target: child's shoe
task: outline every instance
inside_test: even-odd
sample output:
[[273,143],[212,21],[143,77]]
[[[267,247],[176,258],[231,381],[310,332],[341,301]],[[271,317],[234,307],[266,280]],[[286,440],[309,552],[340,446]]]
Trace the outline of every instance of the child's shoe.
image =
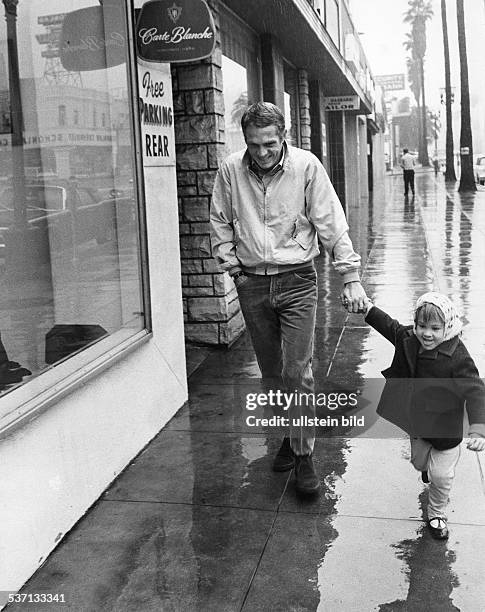
[[449,535],[449,531],[447,525],[447,520],[442,517],[434,517],[428,521],[428,526],[430,530],[432,537],[436,539],[441,540],[447,539]]

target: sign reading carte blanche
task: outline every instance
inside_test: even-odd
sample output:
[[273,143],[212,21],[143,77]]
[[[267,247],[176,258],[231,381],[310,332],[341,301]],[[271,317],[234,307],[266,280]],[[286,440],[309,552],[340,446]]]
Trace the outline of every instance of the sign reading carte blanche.
[[360,107],[359,97],[355,95],[349,95],[347,96],[338,96],[324,97],[324,102],[325,110],[328,111],[353,110],[358,110]]
[[138,63],[139,99],[139,111],[142,137],[143,159],[143,166],[175,166],[175,139],[174,132],[171,76],[170,67],[165,64],[154,67],[147,67],[140,59]]
[[138,54],[141,59],[153,62],[177,62],[192,61],[205,58],[212,54],[215,46],[215,29],[212,15],[205,0],[150,0],[143,5],[138,17],[136,41]]

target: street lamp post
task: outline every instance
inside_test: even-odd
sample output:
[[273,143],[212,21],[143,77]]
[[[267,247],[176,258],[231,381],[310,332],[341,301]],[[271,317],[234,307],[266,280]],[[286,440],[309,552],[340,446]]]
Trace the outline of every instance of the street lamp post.
[[12,178],[14,222],[12,227],[5,232],[5,261],[7,273],[14,284],[23,277],[32,278],[40,274],[39,265],[49,261],[49,249],[45,234],[40,227],[33,227],[28,224],[26,199],[23,137],[24,126],[21,95],[17,37],[17,10],[18,0],[2,0],[5,10],[5,16],[7,27],[8,62],[11,124],[12,173]]
[[10,97],[11,131],[13,190],[14,222],[16,229],[26,228],[27,220],[25,203],[24,170],[23,137],[23,122],[21,98],[16,25],[18,0],[2,0],[5,7],[5,16],[7,24],[8,66]]

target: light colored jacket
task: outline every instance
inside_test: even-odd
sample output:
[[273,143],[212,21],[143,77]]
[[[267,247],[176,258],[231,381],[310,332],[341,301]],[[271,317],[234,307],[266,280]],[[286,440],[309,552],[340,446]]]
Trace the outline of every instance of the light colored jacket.
[[415,158],[409,153],[407,153],[402,155],[401,160],[401,167],[405,170],[410,170],[414,169],[415,165]]
[[284,160],[275,171],[261,179],[251,168],[251,158],[246,150],[232,154],[223,161],[216,176],[210,213],[212,250],[214,256],[223,269],[233,273],[241,268],[269,270],[260,273],[271,273],[271,267],[303,264],[312,261],[319,253],[317,236],[334,260],[333,265],[343,276],[344,282],[359,280],[360,256],[354,252],[348,233],[348,226],[342,206],[323,166],[311,152],[284,144]]

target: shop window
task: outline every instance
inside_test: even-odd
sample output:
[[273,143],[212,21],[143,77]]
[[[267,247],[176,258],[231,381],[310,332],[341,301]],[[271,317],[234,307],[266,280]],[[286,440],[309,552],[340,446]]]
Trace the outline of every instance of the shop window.
[[259,39],[251,29],[221,4],[220,21],[222,60],[223,94],[224,98],[226,153],[230,153],[244,148],[245,144],[240,124],[241,117],[247,106],[261,99],[261,84],[259,46]]
[[[5,419],[10,398],[22,396],[25,403],[41,392],[43,381],[68,374],[70,367],[84,370],[92,360],[129,343],[146,328],[142,287],[141,251],[134,151],[136,147],[131,119],[135,114],[128,96],[131,64],[127,63],[128,51],[121,49],[121,59],[116,63],[101,56],[93,69],[86,69],[87,55],[79,71],[71,64],[65,68],[60,54],[60,38],[65,20],[74,9],[92,9],[90,27],[97,32],[109,31],[111,19],[116,19],[117,43],[123,46],[128,39],[124,2],[118,9],[88,0],[31,0],[19,3],[16,30],[18,57],[7,60],[7,69],[18,62],[19,74],[11,73],[20,86],[20,101],[1,75],[0,104],[2,114],[13,108],[11,134],[3,135],[0,154],[0,395],[5,395],[0,404],[0,422]],[[66,97],[79,108],[92,110],[93,126],[79,126],[75,133],[66,124]],[[7,41],[7,29],[4,19],[0,25],[0,56],[6,59],[12,41]],[[95,130],[96,113],[106,113],[105,125]],[[79,110],[73,110],[74,125],[80,123]],[[105,54],[109,52],[108,46],[98,41]]]
[[285,124],[287,132],[286,141],[293,146],[300,146],[299,115],[298,92],[298,82],[297,71],[285,62],[284,65],[284,106]]
[[337,0],[326,0],[326,8],[325,25],[326,29],[330,35],[336,47],[340,49],[340,42],[339,8]]

